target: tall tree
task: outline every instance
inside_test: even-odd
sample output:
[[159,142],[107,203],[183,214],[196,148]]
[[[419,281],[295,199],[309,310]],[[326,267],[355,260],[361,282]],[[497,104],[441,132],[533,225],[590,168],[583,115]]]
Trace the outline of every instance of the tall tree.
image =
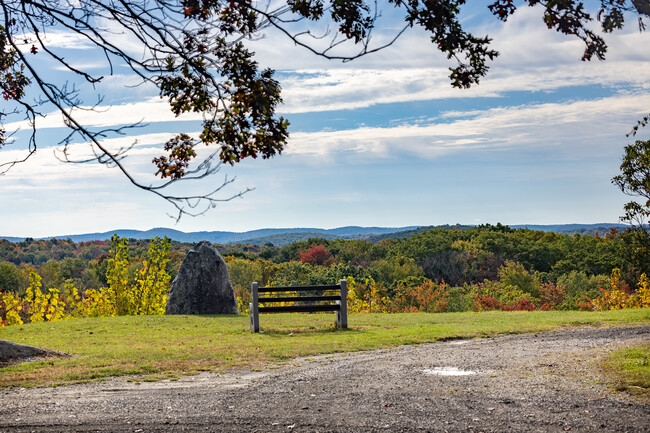
[[626,194],[642,200],[640,202],[633,200],[627,203],[624,207],[625,214],[620,219],[632,225],[631,229],[626,233],[627,244],[631,248],[629,260],[635,264],[638,275],[650,269],[650,140],[637,140],[633,143],[625,147],[623,159],[620,168],[621,173],[611,180]]
[[[37,149],[38,120],[44,111],[53,107],[60,112],[71,133],[61,141],[60,158],[71,163],[94,161],[116,167],[136,186],[166,199],[176,207],[178,215],[199,213],[221,201],[241,195],[244,191],[229,197],[219,195],[232,180],[227,179],[217,188],[198,195],[176,195],[169,188],[179,181],[206,177],[219,171],[222,164],[234,164],[248,157],[268,158],[282,152],[288,136],[288,121],[275,113],[281,101],[280,88],[272,70],[260,67],[244,42],[258,37],[271,28],[278,30],[296,44],[323,58],[347,61],[378,51],[394,42],[411,27],[420,27],[428,32],[433,46],[442,52],[454,63],[450,68],[451,86],[465,89],[477,83],[488,71],[488,62],[499,54],[490,47],[489,36],[475,36],[464,29],[459,17],[462,9],[469,7],[464,0],[387,0],[380,2],[365,0],[287,0],[283,1],[215,0],[0,0],[0,88],[6,103],[0,111],[0,148],[15,138],[2,127],[10,116],[24,116],[31,128],[24,157],[0,164],[0,174],[30,157]],[[125,134],[140,123],[118,127],[94,128],[83,122],[78,113],[98,108],[83,101],[77,83],[94,86],[106,80],[95,69],[76,65],[68,60],[47,37],[57,32],[65,32],[76,36],[102,54],[110,74],[122,63],[144,83],[155,86],[161,97],[167,98],[172,114],[199,113],[204,117],[199,138],[180,133],[166,142],[160,155],[153,159],[153,172],[161,179],[154,186],[128,170],[123,160],[130,147],[112,150],[104,144],[104,139]],[[604,41],[589,25],[593,18],[581,1],[569,0],[552,1],[526,0],[519,4],[542,7],[544,21],[549,29],[580,38],[586,44],[582,60],[604,59],[607,47]],[[625,11],[635,11],[641,16],[650,16],[649,0],[601,0],[596,17],[603,31],[610,32],[623,27]],[[370,40],[382,8],[397,8],[403,12],[405,23],[385,45],[374,45]],[[487,6],[494,16],[505,22],[518,7],[513,0],[496,0]],[[87,142],[94,155],[78,162],[70,156],[69,146],[76,141]],[[48,69],[53,65],[70,75],[63,85],[48,78]],[[323,37],[309,28],[324,23],[335,29],[323,47]],[[197,160],[199,143],[213,150],[206,158]],[[341,53],[338,48],[352,44],[357,48],[351,54]],[[126,49],[121,38],[126,37],[138,50]],[[29,85],[38,97],[35,101],[25,96]]]

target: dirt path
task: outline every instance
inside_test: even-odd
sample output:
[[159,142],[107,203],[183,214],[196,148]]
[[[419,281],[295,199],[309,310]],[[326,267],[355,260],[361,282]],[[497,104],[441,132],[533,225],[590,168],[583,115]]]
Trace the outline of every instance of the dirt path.
[[[650,341],[650,326],[630,328],[582,329],[546,334],[457,341],[352,354],[317,356],[296,361],[294,366],[262,372],[245,372],[221,375],[203,374],[173,382],[165,381],[137,385],[121,379],[107,382],[47,389],[20,389],[0,390],[0,431],[119,431],[124,432],[191,431],[363,432],[378,431],[560,432],[565,431],[650,432],[650,406],[613,392],[593,375],[593,360],[623,345]],[[454,373],[463,375],[440,375],[441,371]],[[463,371],[445,370],[441,367],[453,367]]]

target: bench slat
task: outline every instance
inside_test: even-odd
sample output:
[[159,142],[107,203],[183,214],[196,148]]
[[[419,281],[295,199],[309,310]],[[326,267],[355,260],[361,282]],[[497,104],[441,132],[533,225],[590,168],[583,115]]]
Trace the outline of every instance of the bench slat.
[[268,307],[259,307],[259,313],[269,313],[292,312],[308,312],[331,311],[336,311],[340,310],[340,305],[303,305],[299,306],[290,306]]
[[262,297],[258,298],[258,303],[284,302],[291,301],[340,301],[341,299],[340,295],[326,295],[324,296],[289,296],[267,297]]
[[[251,283],[251,301],[249,305],[250,315],[250,329],[254,332],[260,332],[259,313],[287,313],[318,312],[336,312],[336,328],[347,328],[347,283],[345,279],[341,279],[338,285],[313,286],[289,286],[260,288],[257,282]],[[298,305],[274,306],[262,306],[266,305],[276,305],[283,302],[290,302]],[[260,298],[259,293],[271,294]],[[300,292],[304,293],[307,296],[301,296]],[[313,292],[320,293],[317,297]],[[310,302],[319,302],[316,305]]]
[[339,290],[341,286],[337,285],[330,285],[328,286],[310,286],[288,287],[263,287],[258,288],[258,293],[268,293],[279,292],[294,291],[298,292],[309,291],[316,291]]

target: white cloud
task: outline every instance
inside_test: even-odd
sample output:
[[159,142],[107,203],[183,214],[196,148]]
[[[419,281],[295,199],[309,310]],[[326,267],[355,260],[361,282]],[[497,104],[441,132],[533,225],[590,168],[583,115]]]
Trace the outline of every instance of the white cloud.
[[[601,147],[605,136],[622,143],[625,134],[650,105],[650,92],[629,94],[593,100],[495,108],[483,111],[474,110],[445,113],[440,117],[451,121],[442,123],[404,124],[393,127],[364,127],[351,130],[293,133],[285,150],[285,155],[306,156],[334,159],[337,155],[354,153],[366,158],[388,158],[401,155],[408,155],[430,159],[451,153],[512,148],[542,148],[551,149],[564,146],[556,151],[578,155],[592,142]],[[17,165],[4,179],[29,179],[34,172],[48,186],[54,188],[70,180],[103,177],[107,174],[94,164],[66,165],[56,159],[49,149],[38,151],[27,163]],[[151,178],[151,159],[161,153],[162,145],[175,134],[168,133],[149,133],[102,140],[103,145],[112,151],[135,144],[125,162],[132,173],[145,178]],[[83,159],[91,156],[90,147],[82,142],[70,146],[71,159]],[[8,161],[21,155],[19,151],[3,150],[2,161]],[[200,148],[202,154],[210,152],[210,148]],[[29,181],[21,186],[16,187],[31,188]],[[119,176],[118,170],[112,170],[111,176]]]
[[[99,106],[92,110],[87,106],[73,111],[74,118],[82,125],[93,127],[106,127],[131,124],[142,121],[146,123],[197,120],[202,120],[201,114],[195,113],[186,113],[176,117],[170,110],[169,102],[158,97],[153,97],[142,101],[110,106]],[[36,120],[38,129],[51,128],[61,128],[65,126],[60,112],[51,112]],[[6,130],[13,130],[19,128],[24,129],[28,128],[27,122],[23,121],[6,124]]]
[[337,154],[353,152],[366,157],[390,157],[402,155],[412,155],[424,158],[435,158],[448,153],[489,149],[496,150],[507,148],[542,148],[551,149],[564,145],[558,152],[568,153],[575,157],[593,142],[593,151],[603,146],[604,137],[611,137],[618,141],[624,141],[624,134],[630,130],[635,120],[645,113],[650,105],[650,93],[640,93],[600,99],[592,101],[577,101],[569,103],[553,103],[489,109],[484,111],[453,112],[451,117],[466,117],[447,123],[436,123],[421,125],[403,125],[387,128],[374,128],[366,127],[353,130],[307,133],[293,133],[286,153],[290,154],[333,158]]
[[[39,33],[39,37],[49,49],[60,48],[82,50],[87,50],[96,47],[88,39],[80,34],[68,31],[53,30]],[[37,40],[34,34],[26,34],[19,39],[25,39],[29,41],[29,47],[35,41]]]
[[[2,177],[3,186],[14,190],[37,191],[43,189],[86,189],[90,184],[99,185],[107,181],[125,182],[124,176],[117,168],[104,166],[96,162],[80,163],[62,162],[63,155],[60,147],[55,149],[40,149],[25,162],[16,165]],[[101,140],[101,145],[111,152],[116,152],[120,149],[131,147],[121,161],[129,174],[142,184],[155,184],[161,182],[152,175],[155,171],[152,159],[164,153],[162,148],[165,142],[175,135],[170,133],[151,133],[138,135]],[[71,161],[82,161],[93,157],[92,147],[87,143],[75,143],[68,146],[67,152]],[[24,157],[24,151],[16,150],[2,150],[0,163]],[[205,146],[201,146],[197,149],[197,160],[204,160],[214,149]],[[197,138],[199,132],[188,134]]]
[[587,85],[620,86],[645,88],[649,85],[644,78],[644,71],[650,69],[650,56],[647,62],[626,62],[586,65],[581,63],[560,69],[554,67],[538,68],[533,71],[526,70],[516,71],[501,69],[497,70],[471,89],[461,90],[453,88],[449,85],[445,70],[434,68],[421,68],[380,70],[374,69],[326,70],[297,70],[298,75],[283,81],[283,96],[285,103],[282,108],[282,112],[295,113],[363,108],[379,104],[459,98],[493,97],[514,91],[548,91],[566,87]]
[[[497,70],[477,86],[467,90],[454,89],[449,85],[444,71],[433,68],[393,69],[386,70],[366,69],[298,70],[296,75],[284,80],[283,96],[285,103],[279,108],[283,114],[356,109],[382,104],[457,98],[494,97],[513,91],[547,91],[579,85],[600,85],[618,88],[620,93],[630,88],[650,88],[643,73],[650,68],[650,59],[646,62],[626,62],[591,64],[578,63],[559,69],[552,67],[539,67],[532,71],[520,71],[515,73],[504,69]],[[99,107],[97,111],[77,110],[75,114],[77,120],[87,126],[106,127],[142,121],[149,123],[176,121],[195,121],[203,119],[199,113],[186,113],[176,118],[171,112],[167,101],[158,97],[151,97],[142,101],[106,107]],[[61,116],[55,112],[37,120],[38,128],[55,128],[64,126]],[[7,129],[27,128],[26,122],[16,122],[7,125]],[[121,80],[110,80],[114,85]]]
[[[106,178],[111,176],[111,171],[103,171],[95,164],[65,164],[56,158],[52,149],[39,150],[26,161],[16,165],[2,177],[2,186],[13,193],[20,191],[33,191],[67,189],[82,189],[100,178]],[[2,151],[2,162],[10,161],[24,155],[24,152],[16,151]]]

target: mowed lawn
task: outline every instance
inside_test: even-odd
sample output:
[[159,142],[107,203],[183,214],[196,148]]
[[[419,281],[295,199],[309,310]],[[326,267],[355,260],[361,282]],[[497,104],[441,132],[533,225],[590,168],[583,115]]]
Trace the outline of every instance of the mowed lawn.
[[248,316],[137,316],[70,320],[22,325],[0,328],[0,339],[67,353],[72,356],[14,365],[0,369],[0,386],[33,386],[65,384],[99,379],[112,376],[139,375],[132,380],[156,380],[204,371],[220,372],[237,368],[257,369],[280,364],[297,357],[328,353],[367,350],[407,344],[417,344],[449,339],[483,337],[517,333],[544,332],[579,326],[613,326],[650,324],[650,309],[601,312],[551,311],[519,312],[366,314],[349,316],[350,329],[340,330],[333,328],[335,314],[286,314],[264,315],[260,317],[262,333],[254,334],[249,331]]

